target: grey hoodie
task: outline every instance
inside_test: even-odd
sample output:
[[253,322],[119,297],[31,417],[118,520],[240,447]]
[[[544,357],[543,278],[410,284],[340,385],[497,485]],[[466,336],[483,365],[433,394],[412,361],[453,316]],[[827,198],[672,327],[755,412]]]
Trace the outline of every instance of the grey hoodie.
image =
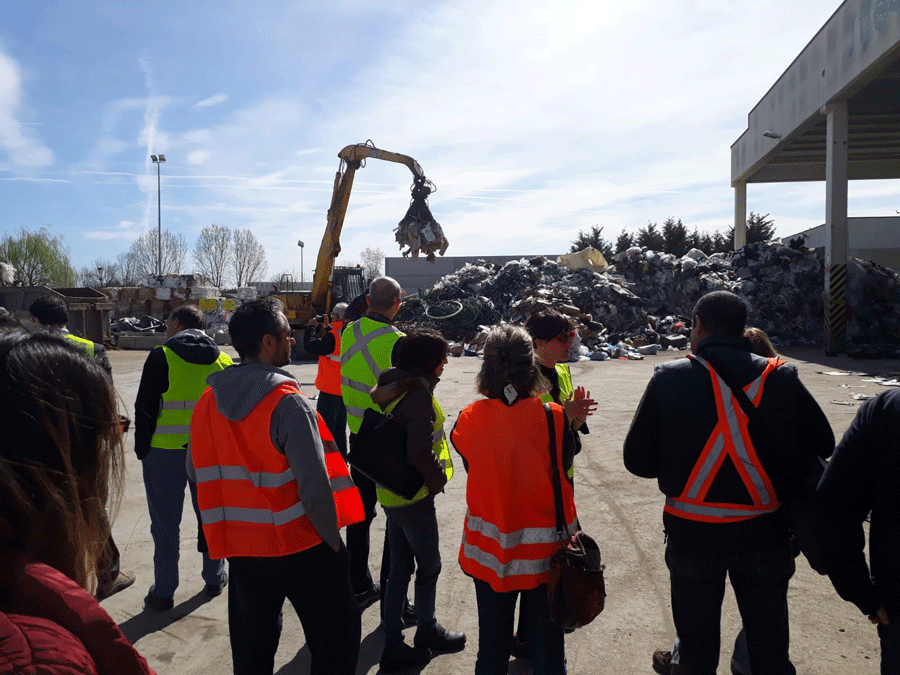
[[[334,549],[341,545],[334,499],[325,463],[323,444],[318,431],[317,412],[305,396],[297,394],[283,397],[276,407],[271,418],[270,437],[275,447],[286,456],[298,484],[298,494],[307,515],[322,539]],[[258,364],[246,364],[227,368],[209,375],[206,381],[213,391],[218,411],[230,421],[241,421],[278,385],[288,382],[300,386],[290,373],[277,367]],[[189,454],[187,468],[190,479],[195,481],[195,472]]]

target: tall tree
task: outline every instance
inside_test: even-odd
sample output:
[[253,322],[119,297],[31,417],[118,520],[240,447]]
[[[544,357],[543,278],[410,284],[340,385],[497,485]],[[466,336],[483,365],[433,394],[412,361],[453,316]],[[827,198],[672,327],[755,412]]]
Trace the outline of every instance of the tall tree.
[[[761,215],[751,211],[747,219],[746,241],[748,244],[758,242],[765,242],[770,241],[775,238],[775,230],[774,221],[769,218],[769,214]],[[733,225],[728,230],[727,238],[731,245],[729,249],[733,248],[734,235],[735,229]]]
[[141,282],[140,273],[137,267],[135,259],[128,251],[117,254],[117,277],[122,286],[130,287],[137,286]]
[[657,224],[648,221],[648,225],[638,230],[636,241],[636,245],[643,247],[646,246],[649,250],[662,251],[664,247],[664,239],[658,228]]
[[52,236],[47,228],[43,227],[36,231],[31,231],[22,226],[19,231],[5,235],[0,241],[0,261],[9,263],[16,269],[15,280],[25,286],[52,286],[63,287],[72,286],[76,280],[76,273],[69,259],[69,250],[65,245],[62,236]]
[[688,231],[679,218],[677,222],[673,216],[669,216],[664,222],[662,227],[663,247],[663,251],[679,257],[683,256],[689,248],[688,243]]
[[385,256],[384,252],[379,248],[371,248],[367,247],[360,252],[360,259],[365,275],[367,279],[373,279],[381,275],[382,271],[382,266]]
[[615,253],[617,254],[622,252],[633,246],[634,246],[634,237],[623,228],[622,233],[617,237],[615,248]]
[[233,254],[232,245],[232,231],[227,227],[213,224],[202,229],[196,241],[193,253],[193,257],[197,265],[197,271],[211,279],[213,286],[221,288],[225,284],[227,271],[230,266]]
[[601,251],[605,258],[611,258],[614,253],[612,245],[602,237],[603,226],[595,225],[588,231],[579,230],[578,235],[570,248],[570,252],[574,253],[580,251],[589,246]]
[[237,287],[241,287],[254,280],[260,280],[267,270],[268,264],[266,253],[264,248],[249,229],[235,230],[233,234],[233,258],[235,278]]
[[[137,273],[138,281],[144,281],[146,277],[156,275],[157,271],[158,249],[158,235],[156,230],[149,230],[132,243],[127,253],[130,259],[129,263]],[[162,274],[180,274],[183,270],[187,254],[187,244],[183,235],[164,230],[162,234],[161,249],[162,247],[161,266]]]
[[119,266],[117,262],[107,260],[100,258],[96,258],[89,266],[81,268],[78,273],[79,282],[82,286],[89,287],[93,286],[102,288],[120,285],[119,276]]

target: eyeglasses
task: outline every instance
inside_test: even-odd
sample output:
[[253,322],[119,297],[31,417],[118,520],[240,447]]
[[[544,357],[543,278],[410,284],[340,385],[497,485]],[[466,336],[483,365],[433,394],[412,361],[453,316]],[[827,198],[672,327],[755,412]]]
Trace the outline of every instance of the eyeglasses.
[[557,339],[562,342],[564,342],[575,337],[576,333],[576,330],[571,330],[557,336]]

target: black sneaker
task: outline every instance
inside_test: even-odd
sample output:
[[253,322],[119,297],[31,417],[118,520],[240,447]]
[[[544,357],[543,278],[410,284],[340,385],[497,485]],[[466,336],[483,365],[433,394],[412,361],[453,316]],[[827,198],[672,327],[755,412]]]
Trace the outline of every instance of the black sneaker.
[[461,632],[448,630],[439,623],[435,622],[434,626],[426,630],[418,629],[414,639],[414,645],[417,647],[427,648],[435,652],[446,653],[458,652],[464,649],[466,641],[466,635]]
[[163,598],[156,595],[152,585],[147,595],[144,599],[144,608],[159,611],[167,611],[172,609],[174,605],[174,598]]
[[354,594],[359,610],[362,611],[369,607],[380,599],[382,591],[380,583],[376,582],[368,589],[359,593]]
[[223,573],[221,580],[215,584],[206,584],[204,592],[207,597],[219,597],[228,583],[228,577],[227,573]]
[[532,651],[530,641],[520,641],[517,634],[514,634],[512,638],[511,649],[511,654],[515,659],[532,660]]
[[413,667],[423,666],[429,663],[431,659],[431,651],[427,648],[417,646],[413,647],[401,641],[397,646],[393,647],[385,646],[379,664],[380,669],[386,672],[391,672]]
[[671,659],[672,661],[672,651],[666,651],[658,650],[653,653],[652,660],[652,666],[654,671],[660,675],[670,675],[672,668]]
[[415,613],[415,609],[413,604],[408,599],[405,603],[403,613],[402,620],[404,628],[409,628],[417,626],[417,617]]

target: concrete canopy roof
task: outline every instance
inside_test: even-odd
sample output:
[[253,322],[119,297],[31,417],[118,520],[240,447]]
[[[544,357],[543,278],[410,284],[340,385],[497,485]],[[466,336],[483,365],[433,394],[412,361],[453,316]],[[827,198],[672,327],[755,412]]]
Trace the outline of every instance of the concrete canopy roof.
[[[826,106],[832,102],[847,101],[849,116],[848,179],[883,179],[900,178],[900,0],[845,0],[749,114],[748,128],[732,146],[731,184],[802,181],[823,181],[826,177]],[[766,131],[778,138],[765,136]]]

